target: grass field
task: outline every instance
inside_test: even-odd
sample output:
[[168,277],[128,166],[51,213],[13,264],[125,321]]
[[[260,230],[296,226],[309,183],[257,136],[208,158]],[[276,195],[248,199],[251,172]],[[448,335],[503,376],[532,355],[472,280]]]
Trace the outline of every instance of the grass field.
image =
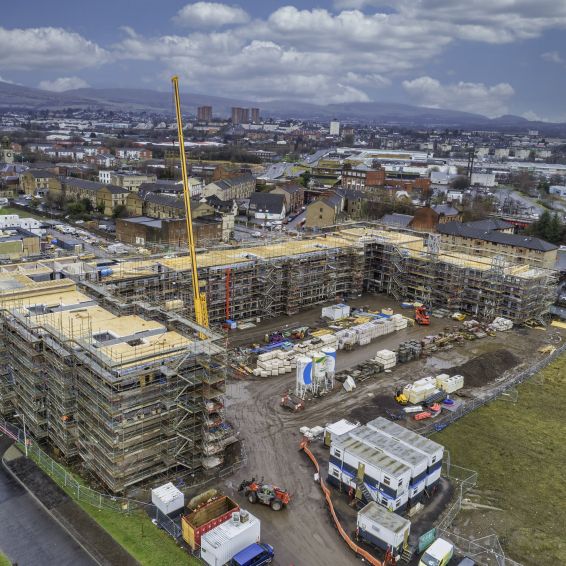
[[0,551],[0,566],[11,566],[12,562]]
[[138,512],[126,515],[107,510],[99,510],[87,504],[79,503],[82,508],[87,512],[120,544],[136,559],[145,566],[164,566],[197,565],[201,563],[192,558],[185,550],[178,546],[168,534],[157,528],[143,512]]
[[479,535],[497,534],[508,556],[526,565],[545,564],[566,564],[566,486],[563,477],[566,460],[566,420],[564,410],[566,406],[566,356],[562,356],[532,380],[518,387],[518,403],[499,400],[470,414],[433,437],[450,449],[452,462],[479,471],[478,486],[479,503],[502,510],[482,510],[462,511],[457,521],[458,525],[476,526]]
[[33,214],[21,209],[9,207],[0,207],[0,215],[16,214],[23,218],[33,218],[40,219],[41,216]]

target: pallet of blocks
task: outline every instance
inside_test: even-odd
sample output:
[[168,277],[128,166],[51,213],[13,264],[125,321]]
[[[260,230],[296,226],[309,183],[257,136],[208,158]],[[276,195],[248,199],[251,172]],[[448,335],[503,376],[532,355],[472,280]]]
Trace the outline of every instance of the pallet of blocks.
[[377,352],[376,356],[375,356],[374,360],[383,366],[384,370],[390,369],[396,366],[397,361],[397,357],[395,352],[388,350],[384,349]]
[[416,381],[412,384],[409,384],[404,387],[403,392],[410,404],[419,404],[439,391],[436,386],[435,378],[431,376],[429,377],[423,378]]
[[443,391],[448,394],[455,392],[464,387],[464,376],[458,375],[451,376],[447,374],[441,374],[436,377],[436,384],[437,388]]
[[296,367],[296,359],[295,352],[291,351],[275,350],[274,351],[261,354],[258,356],[257,367],[253,371],[253,375],[264,377],[274,376],[292,372]]

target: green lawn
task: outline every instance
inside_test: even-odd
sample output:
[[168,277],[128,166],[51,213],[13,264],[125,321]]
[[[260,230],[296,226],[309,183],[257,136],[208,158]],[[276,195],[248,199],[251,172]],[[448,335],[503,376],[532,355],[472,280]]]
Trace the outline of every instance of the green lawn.
[[21,209],[9,207],[0,207],[0,215],[15,214],[19,215],[20,217],[41,219],[42,217],[40,216]]
[[0,550],[0,566],[11,566],[12,564],[12,563]]
[[[484,523],[499,536],[505,551],[512,558],[524,564],[566,564],[566,485],[563,478],[564,467],[566,463],[566,420],[564,410],[566,403],[566,355],[549,366],[538,376],[518,388],[518,402],[496,401],[463,418],[433,438],[448,447],[453,463],[479,471],[478,488],[481,495],[480,503],[487,503],[503,511],[486,511]],[[537,378],[543,376],[545,381],[537,385]],[[479,511],[463,511],[471,516]]]
[[120,544],[135,558],[143,565],[152,566],[200,565],[200,561],[193,559],[185,550],[178,546],[169,535],[155,526],[146,514],[141,511],[126,515],[107,510],[99,510],[81,502],[81,507],[87,512]]

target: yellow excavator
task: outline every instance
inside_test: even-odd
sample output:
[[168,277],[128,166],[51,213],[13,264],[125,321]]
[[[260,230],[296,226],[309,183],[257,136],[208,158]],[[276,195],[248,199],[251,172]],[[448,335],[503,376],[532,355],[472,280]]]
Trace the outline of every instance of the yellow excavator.
[[[190,256],[193,294],[195,317],[197,324],[205,328],[209,328],[208,312],[206,294],[201,292],[198,274],[198,268],[196,256],[196,249],[192,221],[190,195],[184,137],[180,102],[179,85],[178,76],[173,76],[172,79],[175,104],[179,146],[182,176],[186,226],[187,232],[187,243]],[[200,338],[204,338],[203,333]]]

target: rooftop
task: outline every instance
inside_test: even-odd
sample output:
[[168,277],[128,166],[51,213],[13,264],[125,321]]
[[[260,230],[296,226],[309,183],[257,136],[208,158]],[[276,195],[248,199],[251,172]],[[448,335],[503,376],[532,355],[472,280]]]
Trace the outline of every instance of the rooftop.
[[552,251],[558,249],[558,246],[535,237],[501,232],[483,229],[474,226],[474,223],[464,224],[457,222],[448,222],[443,224],[438,224],[437,231],[441,234],[450,235],[481,240],[499,244],[529,249],[544,252]]
[[409,520],[404,518],[399,515],[388,510],[374,501],[371,501],[357,513],[359,517],[366,517],[370,520],[396,533],[404,532],[411,524]]

